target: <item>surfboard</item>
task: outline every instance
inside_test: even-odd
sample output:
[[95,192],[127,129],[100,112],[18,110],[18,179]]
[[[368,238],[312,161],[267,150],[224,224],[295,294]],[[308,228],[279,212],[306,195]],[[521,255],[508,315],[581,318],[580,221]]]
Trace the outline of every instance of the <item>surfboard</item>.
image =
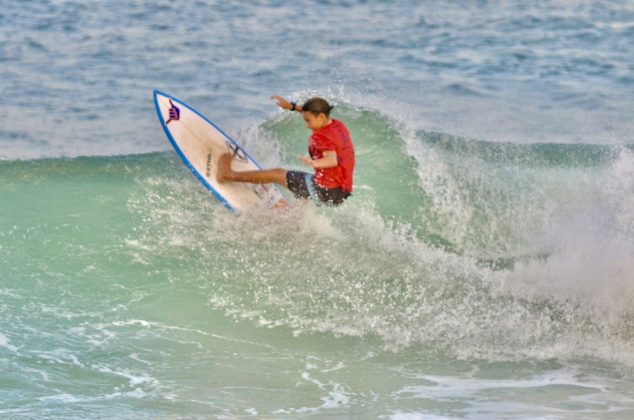
[[271,208],[283,205],[286,201],[279,189],[273,184],[257,184],[229,182],[220,184],[216,178],[218,158],[227,151],[235,154],[231,166],[233,170],[240,171],[261,169],[255,160],[239,145],[214,123],[186,103],[166,93],[157,90],[153,92],[156,110],[162,126],[171,144],[181,159],[206,189],[216,198],[230,210],[241,211],[259,207]]

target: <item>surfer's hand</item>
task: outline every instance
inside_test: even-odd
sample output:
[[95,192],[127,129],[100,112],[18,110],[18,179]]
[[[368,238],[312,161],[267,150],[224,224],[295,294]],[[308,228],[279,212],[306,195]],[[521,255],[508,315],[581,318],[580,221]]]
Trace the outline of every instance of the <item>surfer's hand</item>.
[[308,166],[313,167],[313,162],[312,158],[305,156],[299,156],[299,160],[304,164]]
[[289,110],[293,109],[291,103],[287,101],[287,100],[280,96],[274,95],[275,96],[271,96],[271,99],[276,101],[277,105],[281,108],[285,110]]

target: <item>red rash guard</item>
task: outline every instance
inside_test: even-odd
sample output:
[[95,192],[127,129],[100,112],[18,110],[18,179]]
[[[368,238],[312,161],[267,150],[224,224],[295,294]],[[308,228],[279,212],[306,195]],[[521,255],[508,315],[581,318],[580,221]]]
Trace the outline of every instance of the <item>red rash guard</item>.
[[324,127],[313,132],[309,140],[308,151],[312,159],[318,159],[322,158],[325,151],[335,151],[337,156],[337,166],[331,168],[319,169],[315,169],[315,175],[314,179],[316,184],[323,188],[329,189],[340,188],[347,192],[352,192],[353,186],[353,172],[355,163],[354,148],[348,130],[341,121],[333,119],[331,123]]

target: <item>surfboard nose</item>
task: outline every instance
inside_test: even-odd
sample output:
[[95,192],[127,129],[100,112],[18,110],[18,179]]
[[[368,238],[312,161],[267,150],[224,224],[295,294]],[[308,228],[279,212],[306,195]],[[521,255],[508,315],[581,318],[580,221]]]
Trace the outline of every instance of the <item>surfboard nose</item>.
[[162,97],[171,98],[171,95],[167,94],[167,93],[157,89],[155,89],[152,91],[154,99],[156,100],[159,98],[157,97]]

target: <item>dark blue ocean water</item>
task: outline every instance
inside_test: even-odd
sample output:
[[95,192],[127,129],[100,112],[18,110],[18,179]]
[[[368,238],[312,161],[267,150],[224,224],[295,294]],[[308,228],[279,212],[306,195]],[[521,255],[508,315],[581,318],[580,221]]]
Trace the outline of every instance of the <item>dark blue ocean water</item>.
[[317,93],[385,112],[413,127],[496,141],[538,142],[631,143],[634,40],[633,7],[629,1],[539,2],[466,1],[432,2],[274,2],[177,2],[167,1],[123,3],[116,0],[90,2],[36,0],[25,2],[4,0],[0,13],[0,55],[3,120],[0,135],[0,154],[8,158],[41,156],[122,154],[166,149],[146,100],[152,89],[160,88],[206,109],[221,125],[234,130],[258,123],[277,112],[267,98],[274,93],[299,97]]
[[[0,417],[5,418],[483,418],[632,418],[634,414],[634,69],[634,3],[630,1],[294,1],[0,1]],[[151,96],[157,88],[189,103],[229,132],[264,166],[298,167],[296,156],[305,152],[307,132],[297,116],[279,111],[268,97],[277,93],[298,101],[320,94],[336,104],[335,113],[351,129],[357,153],[354,195],[342,208],[330,209],[294,203],[288,213],[231,214],[214,200],[178,160],[158,123]]]

